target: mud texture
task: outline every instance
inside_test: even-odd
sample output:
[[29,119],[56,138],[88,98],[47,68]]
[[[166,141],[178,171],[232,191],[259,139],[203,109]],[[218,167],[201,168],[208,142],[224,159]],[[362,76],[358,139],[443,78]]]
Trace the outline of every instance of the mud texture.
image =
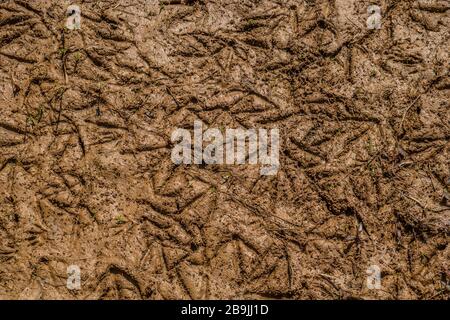
[[[280,0],[150,0],[78,1],[82,13],[81,30],[65,30],[67,0],[2,0],[0,4],[0,297],[4,299],[357,299],[449,299],[450,287],[449,234],[450,220],[450,164],[449,45],[450,1]],[[192,129],[194,121],[201,119],[206,126],[220,128],[280,128],[280,168],[276,176],[260,176],[258,165],[174,165],[171,160],[171,132],[176,128]],[[381,6],[382,29],[369,30],[366,25],[369,4]],[[69,290],[66,286],[68,266],[77,265],[81,268],[81,290]],[[369,289],[366,284],[371,265],[381,269],[381,289]]]

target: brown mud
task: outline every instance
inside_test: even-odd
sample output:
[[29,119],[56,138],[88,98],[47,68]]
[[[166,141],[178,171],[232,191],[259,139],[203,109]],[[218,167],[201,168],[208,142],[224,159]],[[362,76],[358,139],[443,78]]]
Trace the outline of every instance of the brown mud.
[[[449,299],[450,288],[449,242],[450,202],[449,10],[449,1],[374,1],[381,7],[382,29],[366,29],[368,0],[205,0],[201,1],[113,0],[78,1],[82,14],[81,30],[65,30],[67,0],[2,0],[0,4],[0,297],[4,299],[175,299],[277,298],[288,299]],[[171,160],[171,132],[176,128],[191,128],[199,118],[207,126],[219,128],[280,128],[280,168],[276,176],[260,176],[256,165],[174,165]],[[66,289],[67,266],[78,265],[81,270],[81,290]],[[381,290],[370,290],[366,285],[368,267],[375,265],[381,267]]]

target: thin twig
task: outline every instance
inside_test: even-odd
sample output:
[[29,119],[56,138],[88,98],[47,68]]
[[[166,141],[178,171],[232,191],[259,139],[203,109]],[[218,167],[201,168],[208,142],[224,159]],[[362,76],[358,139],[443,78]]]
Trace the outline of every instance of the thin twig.
[[421,96],[422,95],[418,95],[414,100],[407,108],[404,113],[402,118],[400,126],[402,130],[403,128],[403,123],[409,110],[414,106],[417,101]]

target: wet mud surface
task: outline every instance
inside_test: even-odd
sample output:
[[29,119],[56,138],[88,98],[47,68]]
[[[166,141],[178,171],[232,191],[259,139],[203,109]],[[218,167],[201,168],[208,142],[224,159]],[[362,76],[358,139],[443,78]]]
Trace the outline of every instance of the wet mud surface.
[[[43,0],[0,1],[0,298],[11,299],[447,299],[450,285],[449,247],[450,205],[449,7],[449,1],[380,1],[382,29],[369,30],[366,25],[368,0],[158,1],[154,0],[78,1],[82,13],[81,30],[64,29],[69,1]],[[171,134],[175,128],[192,129],[195,119],[215,128],[280,128],[280,168],[275,176],[260,176],[258,165],[175,165],[171,160]],[[81,271],[81,290],[67,289],[67,266],[78,265]],[[369,289],[366,284],[370,266],[381,269],[381,289]]]

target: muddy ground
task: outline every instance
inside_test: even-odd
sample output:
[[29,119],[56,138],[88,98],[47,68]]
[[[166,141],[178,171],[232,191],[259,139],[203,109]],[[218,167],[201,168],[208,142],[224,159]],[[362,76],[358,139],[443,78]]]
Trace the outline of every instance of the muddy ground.
[[[64,29],[68,0],[1,0],[0,11],[0,297],[4,299],[269,299],[445,299],[450,297],[450,271],[449,252],[450,203],[449,8],[449,1],[347,0],[203,0],[167,1],[147,0],[77,1],[82,11],[81,30]],[[191,129],[198,118],[211,128],[280,128],[280,168],[276,176],[260,176],[257,165],[174,165],[171,160],[171,133],[176,127]],[[369,30],[366,25],[369,4],[381,6],[382,29]],[[67,267],[78,264],[82,273],[80,290],[66,288]],[[381,289],[370,289],[366,282],[371,265],[381,270]]]

